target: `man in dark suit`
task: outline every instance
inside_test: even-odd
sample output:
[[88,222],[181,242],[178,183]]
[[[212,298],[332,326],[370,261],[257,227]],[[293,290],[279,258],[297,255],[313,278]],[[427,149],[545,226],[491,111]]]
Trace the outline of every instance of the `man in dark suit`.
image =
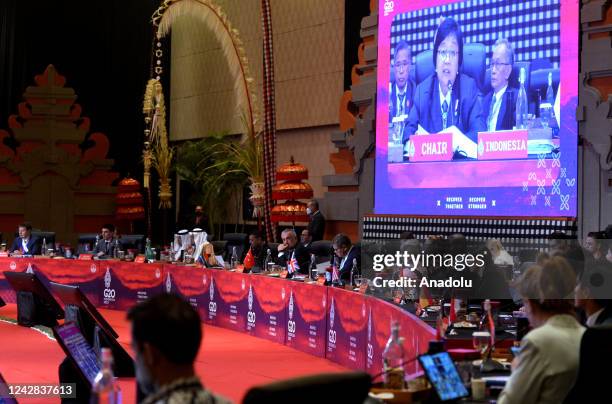
[[515,110],[517,95],[517,90],[509,86],[509,79],[513,69],[514,53],[512,46],[505,38],[499,38],[493,46],[493,51],[491,59],[491,85],[492,89],[483,99],[483,113],[486,114],[487,131],[508,130],[512,130],[515,125],[516,117]]
[[312,237],[310,234],[309,230],[307,228],[302,230],[300,237],[300,241],[304,247],[308,249],[310,252],[310,247],[312,243]]
[[298,242],[297,233],[292,229],[285,229],[281,235],[283,243],[278,246],[278,255],[276,261],[277,264],[284,268],[289,268],[290,264],[295,271],[304,274],[308,274],[309,270],[310,256],[307,249],[302,244]]
[[[390,82],[389,97],[389,123],[392,123],[394,118],[401,119],[408,116],[413,100],[415,86],[414,82],[410,79],[411,57],[411,51],[407,42],[403,40],[396,45],[394,55],[393,65],[394,79]],[[402,133],[399,133],[401,139]]]
[[411,135],[459,131],[473,141],[477,143],[477,133],[486,129],[484,121],[478,87],[474,79],[460,72],[463,55],[463,41],[461,32],[457,23],[451,18],[446,18],[439,27],[435,36],[433,54],[435,73],[423,80],[416,88],[413,105],[410,111],[408,122],[402,141],[405,145]]
[[332,245],[334,253],[340,259],[339,272],[340,279],[345,282],[349,282],[351,277],[351,272],[353,268],[354,260],[356,261],[356,273],[352,274],[357,277],[360,273],[361,259],[361,252],[359,247],[353,245],[350,239],[347,235],[340,233],[333,238]]
[[19,237],[14,239],[10,250],[11,253],[19,253],[23,255],[41,255],[41,241],[38,237],[31,235],[32,227],[30,223],[24,222],[26,223],[21,223],[18,227],[18,231]]
[[250,249],[252,255],[254,259],[254,268],[256,268],[256,271],[263,270],[264,264],[267,254],[269,247],[263,239],[261,232],[257,230],[255,230],[250,233],[249,237]]
[[105,224],[102,228],[102,237],[97,243],[93,251],[97,258],[110,258],[114,257],[115,253],[115,249],[121,249],[118,239],[114,238],[114,233],[115,229],[114,225],[110,224]]
[[310,200],[307,205],[307,212],[310,218],[308,229],[310,235],[313,241],[318,241],[323,239],[325,231],[325,219],[319,209],[319,203],[315,200]]

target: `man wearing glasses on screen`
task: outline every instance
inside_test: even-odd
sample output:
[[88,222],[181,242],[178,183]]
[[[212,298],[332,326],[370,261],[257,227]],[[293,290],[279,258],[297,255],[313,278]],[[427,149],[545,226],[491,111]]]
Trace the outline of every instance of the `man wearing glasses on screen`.
[[425,135],[439,133],[453,133],[453,145],[459,145],[454,149],[455,158],[476,157],[476,149],[477,133],[485,129],[484,118],[477,85],[474,79],[467,75],[460,72],[463,60],[463,37],[458,23],[452,18],[445,18],[438,28],[434,37],[433,52],[433,63],[435,67],[435,72],[420,83],[415,90],[414,102],[409,115],[409,121],[403,137],[402,142],[406,145],[411,135]]
[[514,53],[512,46],[506,39],[500,38],[494,44],[490,64],[491,84],[492,90],[483,98],[483,110],[487,115],[486,122],[488,131],[508,130],[512,130],[515,125],[515,109],[517,94],[517,90],[509,86],[509,79],[513,69]]
[[395,53],[392,68],[395,75],[390,83],[389,96],[389,122],[390,126],[394,132],[394,138],[401,139],[405,125],[404,123],[408,116],[412,104],[415,85],[410,78],[411,60],[411,51],[407,42],[402,40],[395,46]]

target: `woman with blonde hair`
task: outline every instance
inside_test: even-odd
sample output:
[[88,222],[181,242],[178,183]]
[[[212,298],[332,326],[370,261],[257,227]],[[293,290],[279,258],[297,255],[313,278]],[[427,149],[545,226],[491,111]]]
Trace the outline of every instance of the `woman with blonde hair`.
[[574,315],[573,294],[576,283],[576,274],[564,257],[554,256],[548,259],[542,259],[539,265],[532,266],[525,272],[515,285],[524,302],[525,311],[532,329],[521,341],[520,353],[513,362],[512,374],[498,400],[499,404],[518,403],[558,403],[563,402],[576,380],[579,363],[580,342],[585,329],[579,324]]

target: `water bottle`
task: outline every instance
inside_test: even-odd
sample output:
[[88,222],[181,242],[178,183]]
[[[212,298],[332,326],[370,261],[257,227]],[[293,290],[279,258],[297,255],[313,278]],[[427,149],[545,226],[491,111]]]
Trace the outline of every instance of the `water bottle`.
[[235,269],[238,263],[238,258],[236,246],[234,246],[232,252],[230,263],[230,267]]
[[525,89],[526,73],[524,68],[521,68],[520,71],[519,81],[520,85],[519,91],[516,102],[516,129],[527,129],[528,121],[528,103],[527,94]]
[[273,264],[271,256],[271,250],[269,249],[267,249],[267,251],[263,266],[262,271],[269,271],[272,269],[268,268]]
[[46,238],[43,238],[41,250],[43,256],[47,256],[47,249]]
[[391,389],[403,389],[405,384],[405,372],[404,368],[405,358],[405,353],[403,345],[403,338],[399,337],[400,330],[400,326],[397,321],[393,321],[391,325],[391,333],[382,355],[383,360],[384,380],[385,387]]
[[110,348],[102,348],[101,352],[102,368],[96,376],[92,385],[91,404],[117,404],[121,403],[121,392],[118,384],[115,380],[112,369],[112,361],[113,363],[112,353]]
[[358,276],[358,272],[357,259],[355,258],[353,258],[352,269],[351,267],[350,278],[350,285],[353,286],[354,284],[354,279],[357,274]]
[[148,263],[153,263],[155,260],[155,255],[151,246],[151,241],[148,237],[146,240],[145,257]]
[[311,279],[315,279],[316,277],[316,269],[317,271],[316,264],[316,258],[315,254],[311,254],[310,265],[310,277]]
[[552,85],[552,72],[548,72],[548,85],[546,93],[546,100],[551,106],[554,105],[555,100],[554,97],[554,93]]

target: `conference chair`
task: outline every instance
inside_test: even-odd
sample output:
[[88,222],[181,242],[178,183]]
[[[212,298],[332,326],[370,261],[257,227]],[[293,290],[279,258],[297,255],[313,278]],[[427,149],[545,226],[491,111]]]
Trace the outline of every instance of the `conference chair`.
[[272,258],[274,259],[278,254],[278,248],[280,244],[281,243],[267,243],[268,246],[271,251]]
[[236,247],[236,251],[239,259],[242,259],[245,255],[248,248],[248,235],[245,233],[225,233],[224,238],[227,242],[225,246],[223,259],[227,261],[231,258],[232,252],[234,247]]
[[332,251],[332,242],[328,240],[320,240],[311,243],[310,248],[310,252],[315,255],[316,263],[318,264],[324,262],[329,261]]
[[123,250],[126,251],[129,249],[136,249],[141,254],[145,253],[146,240],[146,236],[141,234],[125,234],[120,237],[119,241]]
[[38,230],[32,230],[31,234],[32,234],[33,237],[38,237],[40,240],[41,246],[44,238],[45,241],[48,249],[49,248],[54,248],[55,245],[56,233],[54,232]]
[[[89,252],[91,252],[95,246],[96,241],[96,237],[100,237],[100,233],[82,233],[78,235],[78,254]],[[85,249],[85,245],[88,245],[89,250],[87,252]]]
[[363,403],[367,397],[372,384],[371,376],[363,372],[347,372],[343,373],[327,373],[304,377],[291,379],[251,388],[246,394],[243,400],[243,404],[283,404],[287,403],[298,404],[307,404],[323,402]]
[[223,255],[224,253],[227,242],[228,241],[222,240],[217,240],[215,241],[211,241],[211,243],[213,246],[214,251],[216,255]]
[[612,359],[612,327],[603,327],[599,328],[588,328],[583,335],[580,346],[580,352],[579,367],[577,379],[572,389],[563,403],[569,404],[578,403],[590,403],[603,402],[608,389],[610,366]]

